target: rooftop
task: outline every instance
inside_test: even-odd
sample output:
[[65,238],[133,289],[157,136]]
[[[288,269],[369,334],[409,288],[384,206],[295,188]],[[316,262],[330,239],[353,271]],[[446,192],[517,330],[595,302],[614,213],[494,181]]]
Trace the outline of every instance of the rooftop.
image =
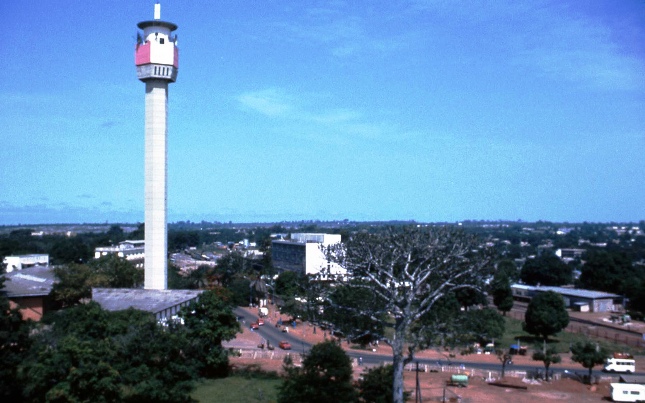
[[522,284],[514,284],[511,286],[517,289],[522,289],[532,291],[552,291],[562,295],[571,296],[594,299],[609,298],[622,298],[622,296],[616,294],[599,291],[580,289],[562,287],[548,286],[533,286]]
[[173,307],[190,301],[197,298],[204,290],[153,290],[139,289],[117,288],[92,288],[92,299],[101,305],[102,308],[109,311],[117,311],[132,308],[153,313],[157,313]]
[[4,284],[4,291],[9,298],[14,297],[24,297],[49,295],[56,279],[51,266],[39,266],[37,265],[19,270],[15,270],[5,275],[6,280]]

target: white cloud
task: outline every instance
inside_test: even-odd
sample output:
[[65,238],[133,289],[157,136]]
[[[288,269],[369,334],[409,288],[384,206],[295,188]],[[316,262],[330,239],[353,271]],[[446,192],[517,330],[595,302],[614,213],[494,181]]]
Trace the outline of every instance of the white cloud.
[[292,99],[281,90],[274,88],[267,89],[251,92],[244,93],[238,96],[237,99],[243,105],[264,115],[271,117],[282,117],[286,116],[293,111],[293,107],[291,105]]

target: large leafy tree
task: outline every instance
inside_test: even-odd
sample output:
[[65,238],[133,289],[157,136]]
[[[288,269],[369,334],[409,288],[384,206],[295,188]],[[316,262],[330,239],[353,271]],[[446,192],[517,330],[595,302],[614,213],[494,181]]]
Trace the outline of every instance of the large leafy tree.
[[293,271],[285,271],[279,274],[275,282],[275,293],[279,296],[284,300],[296,297],[302,294],[302,288],[300,284],[305,281],[304,277]]
[[630,258],[624,253],[618,252],[596,251],[589,251],[585,257],[585,262],[581,269],[581,273],[577,285],[582,288],[622,294],[629,290],[631,285],[641,280],[645,279],[645,273],[633,266]]
[[[394,374],[393,379],[393,402],[403,402],[403,366],[412,360],[417,347],[427,341],[417,336],[425,334],[436,324],[423,321],[432,311],[439,300],[448,294],[467,288],[483,290],[482,280],[488,276],[490,270],[487,259],[481,251],[477,238],[451,227],[404,227],[391,229],[379,234],[358,233],[345,244],[330,249],[330,259],[339,263],[347,270],[349,279],[345,284],[360,289],[368,289],[377,296],[374,304],[366,309],[362,305],[355,310],[363,314],[378,317],[385,315],[393,321],[392,337],[381,337],[392,346]],[[336,303],[330,298],[331,306]]]
[[302,368],[295,367],[290,360],[286,360],[285,367],[286,377],[279,389],[278,402],[296,402],[327,403],[331,401],[342,403],[347,402],[358,402],[357,393],[353,386],[353,372],[350,358],[340,346],[332,341],[328,341],[314,345],[310,351],[306,354],[302,364]]
[[193,383],[197,375],[195,362],[188,354],[190,347],[184,327],[171,323],[165,327],[158,324],[152,314],[132,309],[116,312],[103,311],[97,303],[92,302],[72,307],[48,316],[34,337],[34,343],[27,358],[20,366],[20,378],[24,386],[24,401],[66,401],[89,402],[114,401],[137,402],[145,401],[172,402],[189,401]]
[[214,271],[214,275],[222,286],[227,287],[232,280],[247,273],[250,266],[247,263],[243,255],[239,251],[234,251],[223,255],[218,260]]
[[456,299],[460,304],[463,309],[467,311],[470,307],[485,306],[488,304],[488,300],[483,292],[479,290],[470,288],[464,288],[456,290],[455,295]]
[[53,293],[54,299],[64,306],[72,306],[85,299],[91,298],[91,287],[138,288],[143,282],[144,274],[143,270],[137,268],[130,262],[123,258],[113,255],[108,255],[95,260],[87,264],[72,263],[54,267],[54,273],[59,280],[53,287]]
[[105,402],[121,400],[122,397],[118,370],[113,366],[116,356],[114,346],[110,340],[89,340],[81,338],[74,334],[70,334],[59,339],[56,344],[39,350],[34,361],[28,364],[25,371],[25,397],[30,401],[67,401],[88,402],[92,401]]
[[519,280],[520,276],[520,272],[517,267],[513,260],[509,259],[502,259],[498,264],[495,272],[495,276],[504,276],[509,279],[510,282],[515,282]]
[[590,382],[591,379],[593,367],[603,364],[608,356],[608,352],[597,344],[589,341],[577,342],[571,346],[571,359],[575,362],[580,363],[583,367],[588,369],[588,379]]
[[233,339],[241,329],[228,298],[222,289],[204,291],[198,299],[181,310],[179,315],[183,320],[184,326],[187,331],[187,336],[190,341],[192,355],[198,358],[200,365],[200,370],[203,375],[209,377],[226,376],[228,369],[228,351],[222,347],[222,342]]
[[66,265],[56,266],[53,271],[58,280],[54,285],[52,291],[53,298],[64,307],[71,306],[79,303],[81,300],[90,298],[91,294],[92,280],[93,272],[91,268],[84,264],[71,263]]
[[524,331],[541,337],[545,340],[564,329],[569,323],[569,316],[562,296],[552,291],[548,291],[539,293],[531,299],[526,311],[523,326]]
[[573,283],[573,268],[564,263],[553,253],[544,252],[542,255],[533,259],[528,259],[523,266],[521,272],[520,277],[523,282],[530,285],[559,286]]
[[114,254],[109,254],[98,259],[92,260],[88,264],[92,270],[92,285],[96,287],[125,288],[136,288],[142,285],[144,280],[144,270],[135,267],[133,263]]
[[485,308],[480,310],[473,310],[469,311],[465,314],[463,319],[465,323],[462,328],[465,334],[469,336],[467,341],[475,341],[481,343],[489,342],[492,340],[501,338],[504,334],[505,328],[505,320],[494,308]]
[[326,304],[323,309],[323,320],[332,324],[334,327],[333,331],[338,330],[349,339],[363,344],[380,338],[384,331],[384,323],[386,322],[387,316],[383,314],[379,315],[375,315],[371,310],[374,305],[384,305],[384,301],[380,301],[378,295],[372,292],[367,288],[357,288],[342,283],[333,288],[330,300],[334,302],[333,304]]
[[61,238],[51,246],[49,253],[53,263],[57,264],[82,263],[89,261],[92,255],[92,250],[83,237],[77,236],[72,237],[67,237]]

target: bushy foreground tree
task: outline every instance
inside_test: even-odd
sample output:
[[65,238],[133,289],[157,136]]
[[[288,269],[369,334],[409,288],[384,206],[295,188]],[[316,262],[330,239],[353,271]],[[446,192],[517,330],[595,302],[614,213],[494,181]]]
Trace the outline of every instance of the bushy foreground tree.
[[240,330],[240,326],[230,304],[228,295],[221,289],[203,292],[198,299],[181,310],[179,316],[183,319],[186,332],[191,345],[191,353],[199,363],[199,369],[202,375],[209,377],[218,377],[228,375],[228,353],[222,346],[222,342],[233,339]]
[[358,395],[352,384],[353,374],[351,360],[340,346],[332,341],[328,341],[314,345],[310,351],[306,354],[302,364],[302,368],[295,367],[290,357],[286,357],[284,367],[286,375],[284,382],[279,388],[278,402],[283,403],[301,402],[322,403],[336,402],[341,403],[358,402]]
[[451,227],[406,227],[402,228],[391,228],[380,234],[357,233],[343,246],[334,247],[329,250],[329,258],[338,263],[347,270],[348,280],[344,286],[369,290],[371,296],[369,303],[341,306],[335,302],[332,294],[328,298],[329,305],[337,308],[340,316],[359,315],[394,328],[391,337],[380,336],[392,346],[393,362],[393,402],[403,402],[403,366],[412,360],[417,347],[427,344],[429,335],[436,335],[437,324],[425,319],[433,316],[433,311],[443,297],[463,289],[483,290],[483,281],[490,273],[489,259],[484,254],[476,238]]
[[152,314],[132,309],[115,312],[104,311],[96,302],[74,306],[47,316],[35,332],[33,345],[27,357],[19,367],[19,378],[23,391],[22,401],[125,402],[189,402],[194,381],[201,375],[212,376],[227,372],[228,358],[221,345],[221,341],[233,338],[239,327],[228,303],[215,292],[205,292],[182,312],[184,325],[175,320],[160,325]]
[[541,292],[531,299],[525,314],[525,320],[523,323],[523,330],[531,334],[542,337],[546,341],[548,337],[557,333],[566,328],[569,323],[569,316],[562,296],[552,291]]

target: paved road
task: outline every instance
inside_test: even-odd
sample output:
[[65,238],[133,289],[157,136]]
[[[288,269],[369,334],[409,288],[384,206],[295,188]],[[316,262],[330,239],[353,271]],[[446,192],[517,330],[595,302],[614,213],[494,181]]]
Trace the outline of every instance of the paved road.
[[[277,349],[279,342],[284,340],[289,342],[291,344],[294,351],[303,352],[309,351],[312,346],[289,333],[282,332],[280,328],[276,328],[274,324],[265,324],[267,325],[260,326],[258,330],[254,330],[260,337],[266,340]],[[233,310],[238,317],[242,317],[244,321],[243,326],[249,327],[251,323],[257,320],[258,316],[250,313],[239,307]],[[293,330],[290,325],[290,330]]]
[[[304,342],[296,336],[289,333],[285,333],[271,324],[268,324],[260,327],[255,332],[259,335],[258,340],[262,338],[266,340],[277,349],[279,341],[286,340],[291,344],[294,352],[305,353],[311,348],[311,344]],[[482,362],[466,360],[437,361],[436,359],[422,358],[413,360],[421,365],[436,366],[458,366],[462,365],[467,368],[473,368],[479,370],[501,371],[501,363]],[[358,351],[348,350],[346,352],[351,358],[356,359],[362,358],[363,365],[370,366],[378,365],[392,362],[392,355],[362,354]],[[569,366],[553,365],[550,370],[554,373],[568,374],[566,376],[585,375],[589,372],[580,366]],[[544,367],[537,361],[535,365],[519,365],[513,364],[505,366],[507,371],[544,371]],[[251,323],[257,320],[257,315],[251,313],[239,307],[234,310],[235,314],[242,318],[245,322],[242,326],[249,327]],[[592,376],[608,376],[599,370],[592,371]],[[645,373],[637,373],[633,375],[645,375]],[[619,376],[615,375],[617,381]]]

